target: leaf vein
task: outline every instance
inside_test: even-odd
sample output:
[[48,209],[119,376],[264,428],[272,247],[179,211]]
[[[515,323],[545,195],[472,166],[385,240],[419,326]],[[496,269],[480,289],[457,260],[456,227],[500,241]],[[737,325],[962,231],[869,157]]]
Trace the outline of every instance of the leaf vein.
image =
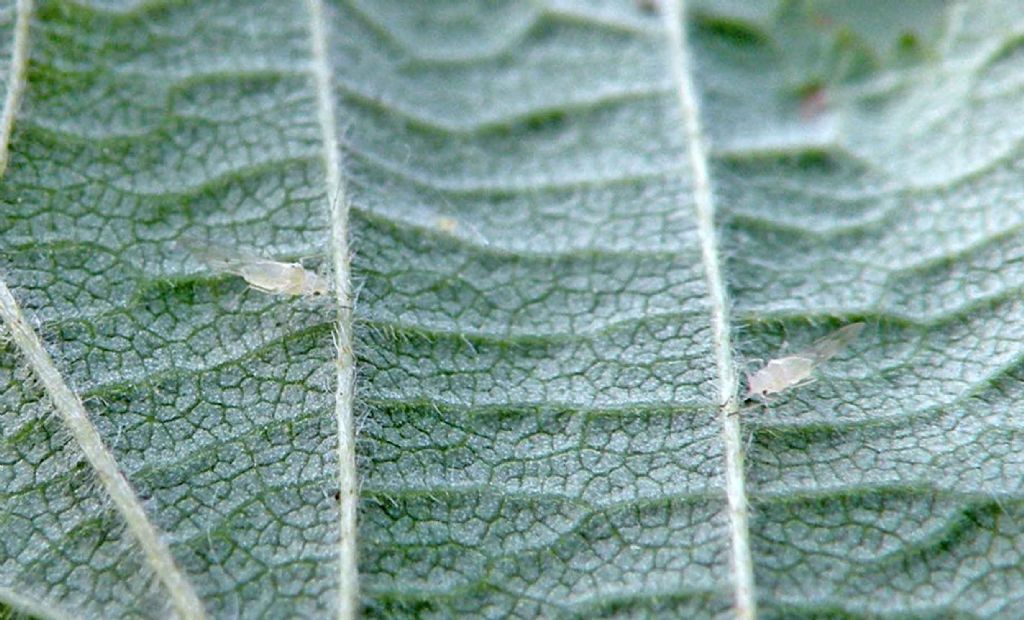
[[359,605],[357,543],[358,480],[355,457],[355,429],[353,411],[355,360],[353,349],[353,305],[348,238],[349,203],[341,173],[342,160],[332,94],[331,68],[328,54],[326,24],[322,0],[307,0],[310,23],[309,30],[318,115],[322,136],[331,236],[330,242],[334,276],[334,287],[338,309],[335,337],[337,376],[335,409],[338,427],[339,522],[338,543],[339,596],[337,614],[338,620],[351,620],[357,617]]
[[172,604],[181,618],[199,620],[206,617],[204,609],[191,585],[175,562],[161,534],[149,520],[138,498],[91,420],[79,396],[71,390],[44,348],[38,336],[27,322],[5,282],[0,279],[0,316],[6,325],[12,339],[40,381],[58,413],[94,470],[98,478],[138,542],[150,567],[168,590]]
[[0,602],[20,612],[41,620],[72,620],[73,615],[47,601],[39,601],[20,593],[14,589],[7,587],[0,587]]
[[10,67],[6,96],[0,118],[0,178],[4,175],[9,159],[9,145],[15,118],[25,87],[25,77],[28,61],[28,38],[29,22],[33,9],[33,0],[18,0],[16,8],[16,18],[12,45]]
[[708,284],[714,344],[719,380],[719,405],[725,456],[725,480],[729,514],[736,615],[739,620],[752,620],[757,616],[747,511],[747,503],[737,397],[738,383],[733,360],[727,299],[718,252],[714,220],[714,203],[708,166],[708,155],[701,126],[684,23],[685,11],[684,0],[676,0],[668,3],[664,12],[671,66],[678,89],[677,93],[688,145],[689,166],[693,175],[695,208],[704,267]]

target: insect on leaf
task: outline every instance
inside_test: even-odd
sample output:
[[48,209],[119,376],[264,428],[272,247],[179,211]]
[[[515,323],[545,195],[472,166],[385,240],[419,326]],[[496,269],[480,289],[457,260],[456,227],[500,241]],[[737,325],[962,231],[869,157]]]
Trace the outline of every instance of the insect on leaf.
[[856,338],[864,329],[866,323],[858,322],[843,327],[816,341],[807,348],[794,356],[810,358],[814,365],[819,365],[829,360]]
[[863,330],[865,323],[855,323],[844,327],[815,342],[802,351],[771,360],[755,373],[748,376],[748,391],[745,398],[764,398],[771,394],[779,393],[809,381],[815,368],[834,356]]
[[215,270],[241,276],[252,288],[270,294],[297,295],[310,295],[317,296],[326,294],[330,288],[326,279],[296,262],[283,262],[256,256],[249,252],[207,244],[192,238],[185,238],[179,243],[199,260]]

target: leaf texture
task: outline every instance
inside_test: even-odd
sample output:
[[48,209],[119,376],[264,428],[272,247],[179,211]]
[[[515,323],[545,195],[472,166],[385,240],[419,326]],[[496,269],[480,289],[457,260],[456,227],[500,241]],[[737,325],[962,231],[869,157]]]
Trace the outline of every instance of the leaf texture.
[[[364,455],[362,559],[369,614],[489,617],[662,613],[703,618],[728,612],[732,602],[708,298],[693,212],[692,176],[685,163],[679,106],[671,86],[661,26],[628,4],[608,8],[568,6],[533,12],[522,31],[508,37],[506,21],[455,1],[414,12],[406,3],[359,3],[339,13],[340,41],[352,42],[338,51],[343,117],[352,123],[348,162],[356,209],[353,230],[364,327],[358,334],[362,402],[366,409],[360,454]],[[486,47],[465,58],[422,24],[457,25]]]
[[[810,72],[794,83],[794,66],[753,21],[735,29],[711,14],[699,23],[702,45],[732,54],[698,53],[713,143],[719,145],[714,172],[724,216],[728,278],[738,324],[750,324],[740,341],[751,357],[773,356],[783,340],[801,332],[806,343],[829,329],[815,324],[835,317],[868,319],[869,327],[849,353],[824,368],[822,380],[752,421],[747,473],[752,505],[751,536],[763,617],[1014,618],[1021,608],[1021,542],[1019,393],[1021,389],[1021,223],[1018,126],[994,121],[1019,105],[1021,15],[1012,3],[987,2],[969,5],[875,7],[879,16],[861,15],[860,23],[902,24],[889,44],[864,57],[861,68],[825,79]],[[736,97],[738,83],[756,88],[774,83],[757,109]],[[823,110],[808,110],[805,96],[816,88],[829,101]],[[864,53],[849,45],[835,48],[835,66]],[[803,14],[828,31],[830,6]],[[780,12],[774,24],[800,19],[800,11]]]
[[[1023,604],[1020,417],[1024,214],[1019,178],[1024,19],[1017,2],[699,2],[688,8],[689,46],[675,51],[665,25],[674,5],[651,9],[633,0],[464,1],[336,0],[323,6],[325,58],[316,58],[309,2],[21,1],[0,4],[0,50],[17,48],[18,18],[28,6],[27,63],[0,53],[0,85],[6,94],[24,78],[0,193],[0,275],[67,386],[77,395],[183,579],[211,618],[335,617],[340,606],[337,382],[337,300],[265,295],[228,274],[213,273],[177,244],[186,235],[327,271],[331,263],[332,166],[324,145],[343,144],[340,178],[353,254],[359,495],[358,565],[364,617],[735,617],[734,580],[712,299],[696,203],[699,193],[672,54],[686,54],[706,135],[715,220],[737,364],[807,343],[847,322],[869,323],[859,340],[821,369],[819,382],[785,394],[766,411],[741,411],[757,605],[760,618],[1014,618]],[[67,425],[51,387],[38,379],[26,348],[5,332],[0,367],[0,614],[47,618],[158,618],[184,614],[160,569]]]

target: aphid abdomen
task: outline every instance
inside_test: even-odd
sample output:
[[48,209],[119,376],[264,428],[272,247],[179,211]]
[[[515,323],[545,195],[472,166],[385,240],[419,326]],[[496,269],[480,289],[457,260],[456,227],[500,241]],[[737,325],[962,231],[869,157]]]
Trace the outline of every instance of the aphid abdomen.
[[273,261],[260,260],[249,263],[242,266],[239,273],[250,285],[257,289],[273,293],[301,294],[306,269],[295,263],[285,263]]
[[772,360],[749,378],[749,395],[765,395],[779,393],[801,382],[809,377],[814,367],[813,360],[806,358],[794,356],[791,356]]
[[803,381],[809,377],[815,365],[813,360],[807,358],[795,356],[791,356],[775,360],[769,364],[775,380],[776,384],[780,387],[780,391]]
[[300,263],[276,261],[236,250],[222,248],[186,237],[179,243],[197,258],[216,271],[234,274],[241,277],[254,289],[270,294],[299,295],[323,295],[329,291],[329,283],[325,278],[304,268]]

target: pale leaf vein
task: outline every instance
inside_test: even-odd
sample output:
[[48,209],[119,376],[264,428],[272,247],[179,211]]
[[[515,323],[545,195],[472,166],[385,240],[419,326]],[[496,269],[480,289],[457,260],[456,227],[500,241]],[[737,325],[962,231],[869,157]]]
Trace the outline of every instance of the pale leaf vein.
[[16,16],[15,20],[7,89],[2,112],[0,112],[0,178],[5,173],[9,158],[9,145],[15,119],[25,87],[25,76],[28,60],[28,42],[30,17],[33,11],[33,0],[18,0],[16,7]]
[[0,315],[10,333],[10,337],[26,359],[58,413],[94,470],[96,475],[139,544],[151,569],[168,590],[172,605],[181,619],[198,620],[206,617],[204,609],[190,583],[175,562],[161,534],[148,518],[139,499],[90,419],[80,398],[67,384],[43,346],[34,329],[29,326],[6,283],[0,280]]
[[693,70],[685,32],[683,0],[673,0],[664,7],[671,67],[678,90],[678,98],[688,146],[688,163],[692,176],[696,218],[708,288],[719,388],[719,404],[725,460],[725,479],[729,518],[736,614],[740,620],[753,620],[756,616],[756,604],[750,545],[744,472],[737,397],[738,383],[732,354],[728,302],[719,259],[714,221],[715,214],[707,154],[692,74]]
[[353,299],[351,284],[348,238],[348,216],[349,204],[341,174],[342,161],[332,94],[332,74],[327,45],[327,30],[322,0],[307,0],[310,23],[309,29],[313,72],[322,142],[331,234],[330,243],[337,308],[337,320],[335,332],[337,378],[335,396],[335,410],[338,428],[338,481],[339,485],[338,562],[339,595],[337,613],[338,620],[351,620],[357,617],[359,603],[357,545],[358,478],[356,470],[353,407],[355,375],[355,359],[353,351],[352,317]]

